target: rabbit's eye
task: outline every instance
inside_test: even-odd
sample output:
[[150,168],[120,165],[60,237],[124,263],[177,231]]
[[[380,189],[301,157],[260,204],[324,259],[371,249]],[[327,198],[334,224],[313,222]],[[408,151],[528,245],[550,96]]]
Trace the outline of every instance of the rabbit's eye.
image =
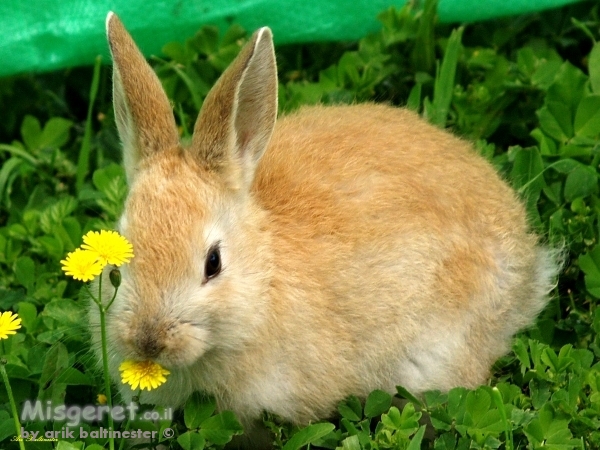
[[216,276],[220,273],[221,269],[221,262],[220,251],[218,247],[213,247],[209,252],[205,264],[205,277],[207,280],[212,278]]

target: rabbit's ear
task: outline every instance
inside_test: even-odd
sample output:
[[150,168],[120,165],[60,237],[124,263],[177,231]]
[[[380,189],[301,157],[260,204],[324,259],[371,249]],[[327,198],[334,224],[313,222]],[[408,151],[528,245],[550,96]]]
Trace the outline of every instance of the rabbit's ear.
[[116,124],[123,145],[124,161],[128,181],[130,185],[135,176],[140,160],[156,152],[179,145],[178,132],[170,104],[158,78],[141,53],[117,16],[110,11],[106,20],[106,30],[113,61],[113,98]]
[[254,176],[255,169],[271,138],[277,114],[277,72],[271,30],[265,27],[258,30],[217,82],[206,98],[195,126],[192,144],[192,151],[196,152],[199,160],[204,166],[223,175],[230,186],[234,188],[249,188]]

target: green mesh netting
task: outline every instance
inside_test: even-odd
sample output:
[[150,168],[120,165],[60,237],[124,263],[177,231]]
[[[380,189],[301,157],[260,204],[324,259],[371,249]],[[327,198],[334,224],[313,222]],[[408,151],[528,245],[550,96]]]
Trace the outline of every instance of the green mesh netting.
[[[146,55],[159,54],[162,46],[167,42],[184,39],[192,35],[204,24],[216,24],[223,28],[236,21],[249,31],[265,25],[272,27],[277,43],[356,39],[378,29],[377,14],[392,5],[402,6],[405,0],[181,0],[28,0],[0,0],[0,76],[27,71],[41,71],[73,66],[91,64],[97,54],[108,55],[104,34],[104,21],[108,11],[113,10],[119,15]],[[439,0],[438,10],[441,21],[448,22],[474,21],[515,14],[532,12],[575,2],[579,0]]]

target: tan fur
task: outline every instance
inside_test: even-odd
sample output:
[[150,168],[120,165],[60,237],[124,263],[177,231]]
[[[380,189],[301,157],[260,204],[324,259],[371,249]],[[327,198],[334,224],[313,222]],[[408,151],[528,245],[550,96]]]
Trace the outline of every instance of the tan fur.
[[[115,59],[116,85],[130,107],[119,129],[141,142],[140,129],[161,143],[137,150],[139,158],[125,158],[132,185],[119,229],[134,245],[136,257],[123,271],[123,285],[109,315],[110,367],[114,377],[123,359],[154,359],[172,371],[167,384],[145,395],[144,400],[179,407],[195,389],[215,394],[220,409],[232,409],[248,424],[266,409],[300,425],[333,414],[338,402],[352,393],[361,397],[378,388],[394,392],[398,383],[418,394],[426,390],[479,385],[487,380],[492,363],[509,349],[512,334],[530,324],[545,305],[557,268],[550,252],[537,244],[537,237],[529,231],[524,208],[514,192],[466,142],[432,126],[408,110],[373,104],[305,108],[278,121],[270,140],[276,106],[276,74],[270,31],[259,30],[206,99],[190,148],[170,144],[175,122],[151,108],[162,95],[153,72],[138,56],[128,35],[114,17],[108,21],[108,35],[114,53],[116,39],[124,52]],[[203,279],[206,254],[219,241],[224,270],[213,279]],[[149,90],[145,97],[119,82],[133,77]],[[90,309],[91,324],[99,323],[94,307]]]

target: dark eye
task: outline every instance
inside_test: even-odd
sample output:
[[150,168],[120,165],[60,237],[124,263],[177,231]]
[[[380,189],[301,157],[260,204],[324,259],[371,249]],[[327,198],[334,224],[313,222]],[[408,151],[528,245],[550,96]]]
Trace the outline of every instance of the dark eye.
[[209,252],[206,259],[205,266],[205,277],[207,280],[212,278],[216,276],[220,273],[221,269],[221,262],[220,251],[218,247],[213,247]]

